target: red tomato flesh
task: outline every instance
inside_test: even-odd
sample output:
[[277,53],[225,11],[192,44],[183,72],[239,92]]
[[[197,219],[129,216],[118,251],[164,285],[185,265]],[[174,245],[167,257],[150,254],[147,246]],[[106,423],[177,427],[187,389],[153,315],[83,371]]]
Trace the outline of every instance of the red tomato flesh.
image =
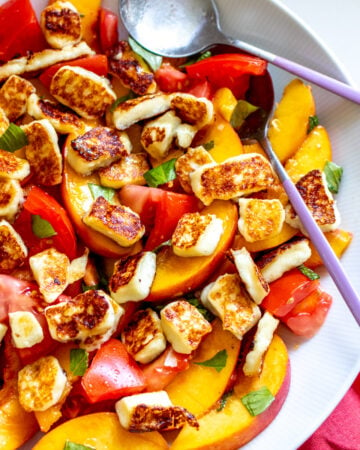
[[155,73],[155,79],[158,85],[160,90],[164,92],[173,92],[180,91],[184,90],[188,83],[188,78],[187,74],[177,69],[169,63],[163,63],[160,67]]
[[118,16],[111,11],[105,8],[101,8],[99,16],[99,25],[100,45],[103,52],[107,52],[109,50],[119,41],[118,30]]

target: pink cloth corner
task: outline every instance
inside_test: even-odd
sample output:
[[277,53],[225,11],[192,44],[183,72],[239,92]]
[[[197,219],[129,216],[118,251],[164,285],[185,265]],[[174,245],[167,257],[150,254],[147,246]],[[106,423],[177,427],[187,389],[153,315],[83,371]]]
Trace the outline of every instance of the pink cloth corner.
[[321,426],[317,430],[298,450],[360,450],[360,374],[349,390],[333,412]]

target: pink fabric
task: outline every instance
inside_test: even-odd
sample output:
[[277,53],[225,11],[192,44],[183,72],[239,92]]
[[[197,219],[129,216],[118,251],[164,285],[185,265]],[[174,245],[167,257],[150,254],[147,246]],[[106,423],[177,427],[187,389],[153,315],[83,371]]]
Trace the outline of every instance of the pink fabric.
[[360,375],[359,375],[345,396],[334,411],[328,418],[319,428],[298,450],[360,450]]

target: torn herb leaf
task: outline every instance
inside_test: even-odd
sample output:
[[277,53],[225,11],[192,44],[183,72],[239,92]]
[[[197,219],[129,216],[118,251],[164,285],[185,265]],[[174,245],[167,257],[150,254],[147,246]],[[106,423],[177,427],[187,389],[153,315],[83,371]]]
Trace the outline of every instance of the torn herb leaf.
[[228,354],[227,356],[227,351],[224,349],[215,354],[211,359],[201,362],[194,362],[194,364],[200,365],[213,368],[218,372],[220,372],[226,365]]
[[255,106],[248,102],[244,100],[239,100],[236,105],[230,119],[230,123],[233,127],[233,128],[238,130],[243,124],[247,117],[254,112],[260,108],[256,106]]
[[162,57],[151,52],[147,50],[143,47],[136,41],[133,38],[129,37],[128,41],[130,46],[134,52],[142,58],[143,58],[145,62],[149,65],[152,70],[155,71],[161,66],[162,62]]
[[274,400],[275,398],[270,391],[266,386],[265,386],[257,390],[250,392],[241,398],[241,401],[246,408],[252,416],[258,415],[267,409]]
[[324,171],[327,183],[329,190],[333,193],[338,193],[340,184],[342,178],[343,172],[343,168],[335,163],[330,161],[327,161],[324,168]]
[[158,166],[144,173],[144,177],[149,187],[156,187],[160,185],[164,184],[176,178],[176,174],[175,167],[176,158],[166,161]]

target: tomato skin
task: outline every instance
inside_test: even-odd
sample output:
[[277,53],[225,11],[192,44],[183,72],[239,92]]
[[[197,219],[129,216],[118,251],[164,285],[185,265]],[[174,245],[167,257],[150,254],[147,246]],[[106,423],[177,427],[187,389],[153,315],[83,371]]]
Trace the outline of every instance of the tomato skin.
[[159,69],[155,73],[155,79],[158,85],[159,89],[165,92],[170,92],[183,91],[188,84],[188,78],[187,74],[177,69],[169,63],[163,63]]
[[119,40],[118,29],[118,16],[111,11],[105,8],[101,8],[99,15],[99,33],[101,50],[105,53],[111,49]]
[[186,92],[195,96],[199,98],[206,98],[210,100],[212,99],[214,94],[214,90],[208,80],[200,80],[202,81],[197,81],[192,83],[188,89],[187,88]]
[[143,392],[146,386],[143,374],[134,360],[126,350],[123,344],[119,341],[115,339],[111,339],[102,345],[95,355],[89,367],[82,378],[81,383],[87,398],[90,403],[94,403],[105,400],[116,399],[124,396]]

